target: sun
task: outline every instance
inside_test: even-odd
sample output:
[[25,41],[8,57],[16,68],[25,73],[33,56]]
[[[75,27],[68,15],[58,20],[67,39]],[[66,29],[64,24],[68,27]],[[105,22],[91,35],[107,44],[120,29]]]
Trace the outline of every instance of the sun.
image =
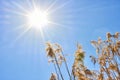
[[38,9],[32,10],[34,11],[29,12],[25,15],[27,15],[26,19],[27,17],[27,25],[30,27],[37,29],[41,29],[41,28],[46,26],[48,23],[48,16],[47,12],[43,11],[41,11],[41,10],[37,8]]

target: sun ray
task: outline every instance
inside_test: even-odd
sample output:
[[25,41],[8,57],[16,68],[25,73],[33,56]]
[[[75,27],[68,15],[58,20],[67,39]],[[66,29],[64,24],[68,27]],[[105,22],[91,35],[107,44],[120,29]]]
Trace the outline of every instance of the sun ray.
[[73,0],[68,0],[70,1],[67,1],[63,4],[53,10],[50,11],[50,13],[52,13],[58,10],[59,9],[60,9],[64,7]]
[[27,5],[28,3],[28,8],[31,8],[29,9],[33,8],[32,4],[30,0],[26,0]]
[[[24,31],[17,36],[10,44],[10,46],[14,46],[16,42],[24,36],[24,34],[26,34],[30,29],[30,27],[27,27]],[[23,27],[26,27],[26,25],[23,25]],[[21,24],[21,26],[22,26],[22,25]]]
[[48,23],[51,24],[63,27],[65,28],[65,25],[61,24],[60,24],[56,22],[49,21]]
[[4,5],[4,9],[6,7],[13,8],[13,5],[12,7],[10,2],[7,2],[3,1],[2,4]]
[[[28,27],[15,39],[15,42],[18,40],[26,33],[32,28]],[[26,28],[26,25],[25,26]]]
[[46,9],[47,13],[50,9],[52,9],[54,5],[55,5],[58,0],[56,0]]
[[[12,16],[16,16],[13,18],[17,18],[17,16],[19,16],[18,18],[21,17],[20,20],[21,18],[26,22],[20,26],[17,27],[13,30],[18,30],[24,28],[22,29],[26,28],[25,29],[15,40],[16,41],[21,38],[22,38],[22,36],[30,30],[35,30],[35,33],[40,33],[40,35],[42,39],[43,42],[45,39],[45,33],[46,35],[48,33],[48,37],[50,34],[49,35],[48,31],[49,33],[50,28],[51,30],[57,28],[55,29],[61,28],[66,29],[64,28],[68,29],[69,28],[65,26],[68,26],[64,23],[61,23],[57,21],[53,21],[54,20],[54,16],[52,21],[52,17],[51,15],[55,13],[52,12],[58,11],[57,10],[65,7],[71,0],[67,1],[63,4],[58,7],[53,7],[57,4],[58,0],[55,0],[51,2],[48,6],[49,7],[45,9],[40,6],[38,2],[38,0],[26,0],[26,3],[24,3],[20,2],[20,4],[17,0],[17,2],[12,2],[14,1],[10,2],[14,5],[13,6],[10,10],[8,6],[8,8],[9,12],[13,13]],[[17,9],[13,7],[17,7],[19,9]],[[50,33],[53,34],[51,31]],[[64,19],[63,15],[62,16]],[[46,14],[47,12],[47,16]]]
[[[9,13],[18,15],[23,16],[25,15],[24,12],[23,12],[19,10],[19,11],[15,9],[5,8],[4,7],[4,11],[9,12]],[[27,11],[26,10],[26,12],[27,12]],[[13,16],[13,15],[12,14],[12,16]]]
[[38,0],[32,0],[32,3],[33,9],[39,8],[40,7],[36,4],[37,2],[36,1]]
[[23,25],[20,25],[16,27],[13,29],[12,30],[12,31],[16,31],[21,29],[24,28],[25,28],[26,24],[21,24]]
[[[10,5],[10,2],[9,3],[7,3],[7,6],[6,6],[7,8],[5,10],[8,11],[10,13],[16,14],[22,16],[26,15],[24,13],[27,13],[28,11],[28,9],[25,6],[22,5],[22,3],[20,4],[20,2],[19,3],[14,1],[11,1],[11,3],[13,6]],[[16,6],[18,9],[16,9]],[[13,6],[15,6],[13,7]]]
[[40,32],[41,37],[43,42],[45,42],[45,38],[44,33],[43,31],[45,31],[41,29]]
[[[20,11],[26,12],[28,10],[22,6],[21,5],[19,1],[19,3],[14,1],[12,1],[12,4],[17,7]],[[23,3],[22,2],[22,4],[23,4]]]

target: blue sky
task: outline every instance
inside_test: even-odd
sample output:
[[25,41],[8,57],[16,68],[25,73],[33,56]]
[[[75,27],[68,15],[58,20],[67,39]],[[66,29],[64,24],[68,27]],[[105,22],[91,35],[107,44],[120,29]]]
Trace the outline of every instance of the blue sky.
[[[118,0],[35,0],[36,4],[40,6],[43,10],[48,8],[52,3],[53,5],[49,11],[53,11],[50,15],[51,20],[58,24],[53,24],[47,25],[47,26],[43,31],[43,37],[40,32],[35,30],[36,29],[31,29],[26,32],[25,33],[26,27],[27,26],[22,26],[25,22],[24,16],[19,15],[18,13],[22,13],[23,9],[28,10],[28,11],[33,9],[32,8],[33,4],[32,5],[33,0],[0,0],[0,80],[48,80],[50,76],[51,72],[55,72],[52,64],[48,64],[48,63],[45,51],[45,42],[49,41],[53,43],[58,43],[63,46],[64,53],[69,54],[69,56],[67,56],[68,63],[70,70],[74,59],[74,53],[76,49],[76,43],[79,42],[83,47],[86,53],[85,64],[86,65],[87,65],[89,69],[95,69],[95,68],[91,63],[89,57],[91,55],[95,55],[95,50],[90,43],[91,40],[97,40],[98,36],[105,40],[105,36],[106,32],[110,32],[114,34],[116,32],[120,32],[120,1]],[[63,73],[66,80],[68,80],[67,74]],[[64,66],[62,70],[64,73]],[[25,32],[24,34],[22,33]]]

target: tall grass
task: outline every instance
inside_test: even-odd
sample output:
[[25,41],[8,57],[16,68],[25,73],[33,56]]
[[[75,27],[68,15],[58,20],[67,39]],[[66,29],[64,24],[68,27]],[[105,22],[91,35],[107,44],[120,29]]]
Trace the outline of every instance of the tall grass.
[[64,80],[64,79],[63,75],[61,71],[61,66],[63,62],[65,64],[66,70],[68,74],[69,78],[69,80],[120,80],[120,33],[116,32],[116,33],[112,35],[113,34],[107,33],[106,36],[106,40],[103,40],[100,38],[99,37],[97,41],[91,41],[91,43],[94,47],[96,51],[97,57],[96,57],[92,55],[90,57],[92,63],[96,66],[96,64],[99,65],[98,69],[96,70],[91,70],[86,67],[89,67],[84,65],[85,52],[83,50],[81,45],[79,44],[77,44],[77,50],[75,51],[75,55],[74,62],[72,66],[72,70],[70,72],[69,67],[71,67],[66,64],[68,64],[66,59],[63,53],[63,51],[60,45],[57,44],[47,43],[47,47],[46,49],[47,55],[49,58],[49,62],[54,63],[55,73],[51,73],[51,75],[50,80]]

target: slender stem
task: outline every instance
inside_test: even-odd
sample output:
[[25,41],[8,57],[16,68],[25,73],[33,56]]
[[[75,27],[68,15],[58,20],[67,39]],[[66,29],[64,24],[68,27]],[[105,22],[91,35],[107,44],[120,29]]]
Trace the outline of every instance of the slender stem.
[[[115,75],[114,71],[112,71],[113,78],[114,76],[117,80],[116,73]],[[115,64],[113,63],[112,62],[108,56],[109,61],[108,59],[108,63],[111,64]]]
[[[68,66],[66,60],[65,61],[64,60],[65,64],[68,74],[70,78],[70,80],[72,80],[71,77]],[[64,58],[65,60],[65,55],[64,57],[63,51],[61,51]]]
[[72,71],[71,75],[73,80],[75,80],[74,69],[73,65],[72,67]]
[[117,80],[116,73],[115,75],[114,71],[112,71],[112,74],[115,79],[116,80]]
[[61,72],[57,59],[55,54],[55,59],[57,66],[58,69],[61,77],[63,79],[61,80],[65,80],[64,79]]
[[120,77],[120,73],[119,66],[115,57],[114,58],[114,63],[116,64],[118,76],[119,75]]
[[73,80],[75,80],[75,76],[73,74]]
[[[105,71],[108,77],[111,79],[110,73],[109,72],[106,66],[106,64],[103,68]],[[105,68],[104,69],[104,67],[105,67]]]
[[59,75],[57,71],[56,65],[54,64],[55,71],[57,75],[58,80],[60,80],[59,77]]

